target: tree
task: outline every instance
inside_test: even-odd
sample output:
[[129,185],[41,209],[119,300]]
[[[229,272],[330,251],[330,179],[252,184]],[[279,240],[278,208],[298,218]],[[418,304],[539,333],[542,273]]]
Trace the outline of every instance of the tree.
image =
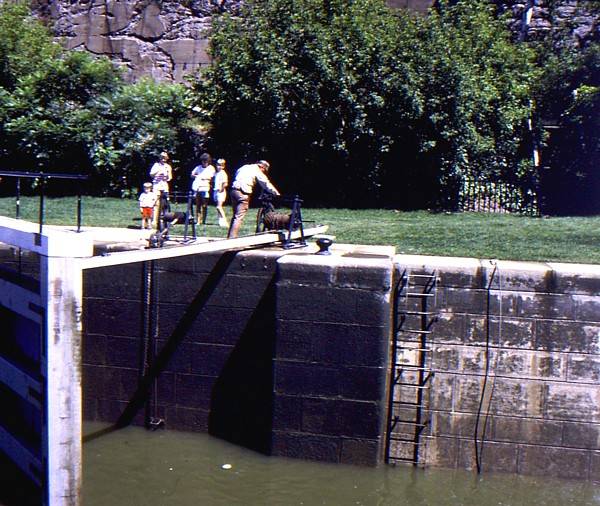
[[380,195],[383,162],[394,144],[400,142],[404,125],[418,115],[420,100],[412,78],[412,69],[405,62],[406,51],[397,51],[397,32],[405,33],[413,24],[406,18],[396,18],[379,0],[358,0],[350,2],[339,0],[256,0],[247,3],[240,18],[225,15],[216,20],[211,41],[212,64],[195,86],[199,101],[212,125],[211,136],[216,150],[235,160],[245,160],[265,156],[272,160],[278,182],[288,191],[298,191],[320,204],[361,205]]
[[503,23],[494,19],[487,1],[440,3],[439,10],[424,18],[410,16],[405,11],[392,11],[380,0],[255,0],[248,2],[241,17],[224,16],[216,20],[211,39],[212,63],[195,85],[199,103],[212,125],[212,144],[235,159],[267,156],[284,169],[276,174],[278,181],[322,204],[422,207],[440,204],[450,208],[456,206],[460,184],[467,174],[518,178],[529,173],[528,154],[523,148],[528,136],[526,125],[530,113],[529,86],[535,74],[527,48],[513,45]]

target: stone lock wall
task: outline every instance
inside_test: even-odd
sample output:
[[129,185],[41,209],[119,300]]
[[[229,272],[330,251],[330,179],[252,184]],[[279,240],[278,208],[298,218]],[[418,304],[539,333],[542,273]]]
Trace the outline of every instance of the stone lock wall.
[[[156,409],[151,401],[149,413],[165,420],[166,428],[206,432],[264,453],[301,458],[368,465],[380,463],[384,431],[392,262],[393,248],[365,248],[374,258],[346,257],[358,248],[346,246],[330,257],[313,255],[318,249],[314,245],[304,249],[284,251],[280,248],[253,251],[206,254],[155,261],[154,288],[149,297],[158,316],[158,325],[150,324],[156,337],[157,360],[162,364],[156,383]],[[148,346],[144,333],[145,275],[143,264],[135,264],[86,270],[84,281],[84,418],[115,423],[144,423],[148,393],[143,390],[144,354]]]
[[[600,321],[600,267],[594,266],[558,264],[530,264],[457,259],[400,256],[396,259],[398,271],[438,273],[439,278],[435,306],[438,318],[433,325],[428,345],[433,350],[428,365],[435,371],[428,396],[430,425],[424,433],[424,465],[475,469],[476,436],[482,470],[583,479],[600,480]],[[403,344],[410,346],[410,338],[404,337]]]
[[[151,299],[159,321],[153,328],[160,371],[154,406],[151,396],[150,411],[165,420],[168,429],[206,432],[267,454],[351,464],[376,465],[385,461],[389,395],[402,396],[392,385],[392,318],[396,283],[402,274],[434,274],[438,280],[431,306],[436,317],[427,338],[427,366],[435,372],[423,396],[423,418],[430,420],[420,439],[419,465],[474,469],[478,460],[483,472],[492,471],[600,480],[600,268],[596,266],[521,263],[402,255],[393,256],[393,248],[334,245],[332,256],[314,255],[316,247],[285,251],[279,248],[189,256],[156,261]],[[144,333],[145,266],[136,264],[87,270],[84,281],[84,418],[116,423],[128,413],[132,422],[143,425],[148,391],[142,388],[148,332]],[[399,333],[397,363],[402,363],[415,347],[415,336]]]

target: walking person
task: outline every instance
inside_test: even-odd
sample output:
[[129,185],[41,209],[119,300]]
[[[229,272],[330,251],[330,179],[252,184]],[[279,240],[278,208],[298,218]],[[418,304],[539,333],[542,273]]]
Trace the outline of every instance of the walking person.
[[200,162],[192,171],[191,176],[193,179],[192,190],[195,194],[196,206],[196,223],[206,224],[207,213],[208,205],[210,201],[210,195],[211,183],[215,174],[215,168],[212,164],[212,159],[211,155],[207,153],[203,153],[200,157]]
[[228,233],[228,238],[237,238],[245,216],[249,208],[250,198],[257,181],[264,191],[271,193],[275,195],[281,195],[275,187],[270,181],[267,175],[271,164],[264,160],[260,160],[254,164],[250,164],[244,165],[237,170],[233,181],[230,194],[231,198],[233,213]]
[[213,199],[216,205],[216,210],[218,214],[218,223],[220,227],[229,227],[223,206],[227,197],[228,176],[225,170],[226,162],[224,158],[219,158],[216,163],[216,170],[213,181]]

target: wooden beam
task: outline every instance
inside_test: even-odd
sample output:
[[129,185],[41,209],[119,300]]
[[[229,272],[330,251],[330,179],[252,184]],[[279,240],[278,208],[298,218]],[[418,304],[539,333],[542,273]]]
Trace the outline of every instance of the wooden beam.
[[[278,231],[259,234],[231,239],[217,239],[189,244],[169,245],[159,248],[116,252],[80,260],[82,269],[86,269],[169,258],[210,252],[249,248],[249,247],[266,246],[281,242],[282,236]],[[328,225],[323,225],[304,229],[304,237],[307,238],[327,231]],[[300,231],[293,231],[290,238],[297,239],[301,237]]]

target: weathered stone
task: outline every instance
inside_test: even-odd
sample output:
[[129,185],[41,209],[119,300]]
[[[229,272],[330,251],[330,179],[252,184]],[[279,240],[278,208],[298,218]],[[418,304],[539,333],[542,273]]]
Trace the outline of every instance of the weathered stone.
[[500,319],[495,312],[489,319],[478,316],[470,316],[467,318],[466,331],[466,343],[484,345],[489,341],[492,345],[510,348],[527,349],[533,349],[535,341],[534,326],[534,321],[529,319],[511,318],[508,317]]
[[[161,8],[154,3],[150,3],[142,10],[141,19],[132,25],[132,33],[143,39],[156,39],[162,36],[166,30],[165,26],[160,16]],[[123,28],[128,25],[124,24]]]
[[524,446],[520,447],[519,451],[518,466],[518,472],[530,475],[538,475],[548,477],[554,477],[576,479],[585,479],[589,476],[590,457],[590,453],[582,450],[575,450],[538,446]]
[[536,348],[540,350],[551,351],[555,351],[576,352],[594,354],[600,353],[600,324],[588,324],[576,321],[564,322],[552,320],[541,320],[536,322]]
[[535,444],[553,446],[560,446],[562,443],[563,423],[540,419],[518,418],[507,416],[496,416],[492,416],[490,436],[489,439],[506,442]]
[[548,419],[558,419],[575,421],[596,422],[600,422],[600,405],[597,400],[598,398],[598,389],[597,385],[586,385],[559,383],[548,383],[545,387],[544,417]]
[[[517,456],[518,448],[516,444],[499,443],[486,440],[483,444],[479,442],[478,452],[480,451],[479,457],[481,468],[483,472],[503,472],[514,473],[517,469]],[[460,440],[458,448],[458,467],[471,470],[476,469],[475,442],[472,440]]]
[[592,383],[598,383],[600,379],[600,357],[596,357],[583,355],[574,355],[570,354],[568,358],[568,373],[567,377],[568,381]]
[[576,423],[564,422],[563,442],[564,446],[585,449],[600,450],[600,424],[580,423]]
[[570,296],[549,294],[530,294],[523,292],[514,295],[518,296],[518,316],[533,318],[548,318],[559,320],[570,320],[575,319],[575,312],[576,308],[575,303]]

